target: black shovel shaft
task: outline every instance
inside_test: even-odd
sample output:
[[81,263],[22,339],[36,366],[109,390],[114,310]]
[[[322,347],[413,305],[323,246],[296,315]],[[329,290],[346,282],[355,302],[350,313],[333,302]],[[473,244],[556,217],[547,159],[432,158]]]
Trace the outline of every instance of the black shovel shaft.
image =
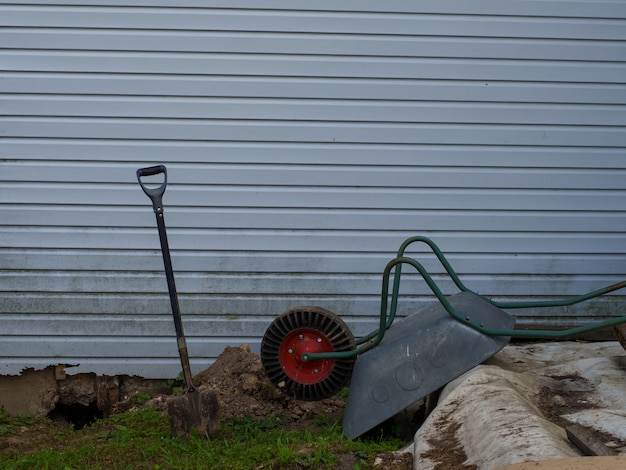
[[[158,165],[137,170],[137,178],[141,187],[147,196],[151,199],[156,217],[158,231],[163,259],[171,306],[177,338],[177,345],[182,367],[186,387],[188,391],[194,391],[188,353],[182,322],[176,287],[164,217],[164,212],[162,200],[167,184],[167,168],[163,165]],[[145,176],[153,176],[163,174],[165,178],[159,187],[149,188],[142,182],[141,178]]]

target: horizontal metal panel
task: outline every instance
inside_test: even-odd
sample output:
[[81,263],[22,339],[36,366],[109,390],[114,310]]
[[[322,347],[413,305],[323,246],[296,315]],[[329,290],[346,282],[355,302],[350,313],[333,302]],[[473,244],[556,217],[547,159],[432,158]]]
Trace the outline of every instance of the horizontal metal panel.
[[[199,337],[233,338],[233,342],[246,341],[259,338],[273,319],[288,309],[304,305],[315,305],[333,311],[344,319],[355,336],[367,335],[378,326],[380,311],[380,294],[364,297],[351,298],[347,295],[329,295],[324,297],[290,296],[267,298],[241,298],[237,296],[220,297],[215,295],[194,299],[186,295],[181,297],[181,310],[187,336]],[[153,335],[168,338],[175,336],[170,312],[166,312],[169,302],[166,296],[151,295],[152,303],[138,298],[131,307],[135,309],[122,314],[110,311],[99,315],[97,305],[83,296],[76,296],[69,312],[65,311],[68,303],[61,303],[67,295],[61,297],[56,293],[35,295],[36,302],[29,303],[18,310],[8,309],[0,313],[4,334],[32,336],[43,330],[43,335],[87,335],[152,337]],[[528,325],[534,317],[541,321],[553,319],[553,325],[584,322],[594,318],[607,318],[623,315],[623,297],[618,292],[565,308],[543,308],[515,309],[510,312]],[[439,301],[432,295],[407,295],[403,292],[398,303],[398,316],[402,317],[419,313],[424,308]],[[557,291],[548,296],[538,296],[528,292],[518,295],[494,294],[492,299],[502,301],[525,301],[554,299],[567,294]],[[51,307],[48,311],[38,306],[49,299]],[[203,306],[199,313],[194,307],[201,302]],[[443,294],[455,294],[456,289]],[[54,307],[61,307],[62,312],[56,311]],[[93,306],[97,309],[93,312],[88,310]],[[146,312],[150,307],[157,310]]]
[[[333,295],[349,292],[352,296],[375,295],[380,292],[380,276],[360,274],[332,274],[304,273],[294,274],[222,273],[180,273],[177,277],[177,285],[181,294],[240,294],[261,296],[280,295]],[[64,271],[60,273],[47,272],[44,277],[39,272],[4,273],[0,275],[7,291],[14,292],[50,292],[153,293],[164,292],[163,274],[147,273],[97,273]],[[586,286],[593,285],[598,288],[621,281],[620,277],[605,275],[584,276],[580,275],[556,276],[534,275],[530,279],[525,275],[481,275],[473,274],[466,277],[467,284],[473,286],[476,291],[491,295],[523,295],[531,292],[535,295],[547,296],[559,292],[565,295],[573,295],[589,290]],[[412,295],[431,295],[431,290],[418,275],[405,275],[403,279],[404,291]],[[446,275],[434,275],[443,290],[454,292],[454,286]]]
[[0,118],[0,131],[15,137],[33,137],[79,139],[103,138],[120,139],[152,139],[195,141],[217,140],[222,141],[267,142],[323,142],[329,144],[337,143],[487,145],[620,147],[626,146],[626,136],[620,127],[535,125],[463,124],[350,123],[342,122],[256,121],[220,121],[185,119],[117,119],[95,118],[12,118]]
[[[90,335],[90,332],[105,338],[134,336],[155,338],[162,342],[169,342],[168,338],[175,337],[175,330],[171,314],[135,315],[124,314],[116,315],[94,315],[83,311],[67,315],[44,312],[38,313],[33,309],[26,319],[18,315],[2,315],[3,333],[7,335],[42,336],[62,335],[66,332],[72,332],[76,335]],[[217,315],[209,311],[205,311],[201,318],[185,310],[182,314],[186,336],[193,338],[199,337],[205,339],[207,335],[218,338],[226,336],[230,337],[251,338],[256,337],[260,331],[264,331],[275,316],[273,314],[259,320],[252,316],[246,319],[232,320]],[[52,305],[60,305],[58,301]]]
[[[248,307],[252,306],[253,310],[262,310],[267,314],[258,317],[248,314],[246,316],[258,330],[250,336],[246,336],[244,330],[236,331],[231,319],[224,323],[214,319],[220,314],[217,310],[225,304],[221,301],[216,304],[216,312],[207,309],[199,315],[192,314],[183,308],[184,323],[190,327],[186,329],[186,335],[193,337],[215,337],[217,341],[227,339],[220,336],[222,330],[231,339],[231,343],[239,344],[243,342],[260,342],[260,337],[272,320],[281,313],[296,306],[315,305],[335,312],[343,318],[356,337],[364,336],[378,327],[381,301],[378,296],[372,296],[368,299],[360,298],[356,300],[357,313],[349,313],[355,306],[343,297],[316,298],[316,303],[307,302],[310,297],[283,297],[281,302],[275,303],[276,308],[267,308],[267,299],[260,299],[256,302],[248,302]],[[570,325],[579,325],[623,315],[623,296],[618,295],[608,295],[567,307],[515,309],[508,312],[518,318],[518,325],[535,326],[542,324],[554,327]],[[423,309],[439,301],[432,295],[410,297],[405,295],[400,297],[397,314],[398,318],[418,314]],[[64,323],[65,312],[48,312],[48,334],[71,335],[82,332],[68,329],[69,324],[78,325],[80,323]],[[141,323],[145,318],[139,317],[140,323],[121,320],[121,326],[126,325],[124,336],[134,336],[139,338],[150,339],[153,332],[149,326]],[[516,295],[495,295],[491,298],[500,301],[517,301],[550,300],[560,298],[561,292],[556,292],[550,296]],[[174,336],[171,315],[164,314],[161,324],[165,329],[162,333],[162,338],[170,338]],[[110,324],[108,328],[101,331],[91,327],[85,335],[108,335],[110,328],[119,328]],[[79,315],[89,315],[84,310],[71,316],[80,319]],[[2,314],[2,318],[12,319],[14,314]],[[38,317],[37,313],[31,313],[25,318]],[[102,325],[94,320],[93,326]],[[236,316],[228,312],[227,317]],[[170,322],[164,319],[170,316]],[[234,302],[241,302],[235,297]]]
[[[33,311],[26,316],[9,314],[0,314],[3,326],[2,334],[13,336],[36,337],[51,337],[58,334],[64,342],[70,331],[69,336],[97,336],[109,341],[113,340],[117,337],[136,338],[138,342],[145,344],[153,339],[167,346],[175,337],[174,326],[170,315],[137,315],[133,317],[127,315],[94,315],[83,311],[69,315]],[[259,333],[264,331],[275,317],[284,310],[268,311],[268,316],[256,318],[250,315],[245,319],[231,320],[222,317],[210,311],[205,311],[203,315],[192,315],[186,310],[182,312],[186,336],[196,342],[224,344],[226,337],[233,338],[232,342],[257,342]],[[534,316],[546,318],[556,315],[564,323],[586,321],[595,317],[604,318],[612,316],[619,304],[614,297],[609,296],[569,309],[555,308],[547,309]],[[335,310],[346,322],[355,335],[365,335],[377,327],[375,315],[379,313],[379,305],[374,301],[360,304],[371,308],[362,311],[371,314],[367,317],[356,317],[352,315],[343,315],[339,309],[341,302],[323,301],[326,308]],[[404,310],[404,314],[413,314],[437,301],[430,298],[422,298],[418,300],[401,298],[400,305]],[[520,317],[520,321],[527,321],[529,317],[524,310],[516,310],[509,313]],[[283,300],[286,309],[295,307],[294,300]],[[571,318],[573,311],[582,318]],[[34,353],[25,351],[21,354],[32,355]]]
[[[6,48],[14,49],[79,50],[107,51],[235,53],[356,56],[487,58],[562,60],[623,61],[626,51],[626,44],[613,41],[589,41],[554,39],[509,39],[499,36],[497,42],[484,37],[490,35],[489,30],[481,31],[480,38],[455,37],[458,32],[437,30],[439,35],[449,37],[442,38],[426,34],[382,37],[376,36],[336,34],[296,34],[271,32],[263,33],[239,33],[207,31],[180,32],[176,31],[170,33],[121,30],[81,29],[49,29],[40,28],[6,28],[0,32],[0,42]],[[416,30],[422,30],[422,22],[416,21]]]
[[[0,355],[4,357],[12,356],[43,357],[52,357],[60,361],[67,359],[80,361],[80,357],[97,357],[106,358],[119,356],[121,351],[126,358],[145,357],[145,348],[150,347],[153,358],[174,358],[178,357],[175,334],[168,338],[162,337],[119,337],[70,335],[64,336],[28,336],[21,338],[5,338],[0,344]],[[219,356],[231,340],[226,339],[190,336],[187,341],[190,357],[200,358],[215,357]],[[242,338],[243,342],[254,338]]]
[[[186,195],[191,196],[196,187],[184,188],[188,186],[231,186],[236,193],[237,187],[248,186],[256,188],[267,186],[279,188],[296,186],[300,188],[334,188],[353,187],[414,188],[496,189],[603,190],[626,190],[626,158],[621,168],[576,170],[569,168],[544,168],[540,169],[467,167],[449,168],[422,165],[406,166],[387,166],[383,164],[375,166],[302,164],[298,165],[208,164],[197,165],[181,164],[169,169],[168,174],[185,184],[173,186],[178,191],[185,190]],[[13,182],[50,183],[50,187],[66,186],[70,190],[72,181],[79,184],[93,183],[108,184],[125,183],[135,177],[136,165],[113,163],[88,164],[83,162],[51,162],[43,169],[39,162],[0,161],[0,181]],[[161,181],[163,177],[155,177],[154,181]],[[364,201],[363,208],[368,206]],[[148,177],[142,181],[150,181]]]
[[[96,337],[68,336],[62,338],[49,336],[40,337],[10,338],[0,344],[1,355],[12,359],[4,361],[0,368],[1,374],[19,374],[25,367],[44,368],[52,364],[68,364],[76,366],[66,370],[69,374],[96,371],[100,374],[115,375],[123,374],[140,376],[146,378],[165,378],[178,376],[181,368],[174,337],[163,342],[130,337],[106,342]],[[191,367],[194,374],[206,369],[227,346],[237,346],[248,343],[258,353],[260,342],[252,338],[242,338],[238,340],[211,338],[205,340],[189,338],[188,343]],[[154,352],[148,359],[145,353],[148,349]]]
[[[378,291],[380,287],[380,280],[354,275],[322,275],[305,274],[282,276],[257,274],[256,276],[224,273],[215,274],[211,273],[181,273],[175,277],[180,295],[188,293],[218,294],[229,293],[233,294],[244,293],[251,295],[291,295],[295,294],[308,295],[335,293],[338,286],[343,286],[342,292],[349,292],[354,296]],[[163,274],[139,273],[112,273],[99,272],[96,276],[86,272],[64,271],[60,273],[47,272],[45,276],[34,272],[8,273],[0,274],[3,285],[8,291],[19,292],[39,291],[48,292],[155,293],[164,291]]]
[[[362,11],[409,14],[415,13],[458,14],[501,16],[543,16],[585,18],[626,18],[626,9],[621,2],[598,0],[590,2],[572,2],[568,0],[548,0],[544,1],[510,0],[504,3],[499,0],[482,0],[469,3],[464,0],[449,0],[444,3],[436,0],[429,0],[417,2],[408,2],[404,0],[390,0],[383,2],[367,0],[345,0],[340,3],[330,0],[319,0],[313,5],[306,1],[267,0],[261,3],[255,0],[230,0],[227,8],[236,11],[252,9],[258,11],[290,10],[295,12],[302,11],[307,12],[315,9],[321,12],[357,12]],[[185,8],[224,9],[224,3],[220,0],[178,0],[174,6],[170,0],[125,0],[124,5],[128,7],[167,8]],[[108,0],[101,0],[85,5],[85,0],[64,0],[63,5],[118,7],[120,2]],[[59,6],[58,0],[38,0],[36,5],[50,5]],[[16,0],[9,3],[13,5],[25,4],[32,8],[33,0]]]
[[[173,340],[175,345],[175,329],[170,315],[139,316],[131,319],[128,315],[114,315],[96,316],[82,312],[78,314],[67,315],[59,314],[38,314],[33,312],[26,317],[13,315],[0,315],[3,325],[9,326],[3,330],[3,334],[14,336],[22,335],[28,337],[51,337],[57,334],[63,336],[68,332],[72,332],[71,336],[98,336],[110,341],[116,337],[137,338],[144,344],[152,338],[167,345]],[[260,319],[250,316],[244,320],[231,320],[220,317],[208,311],[203,316],[189,315],[186,310],[182,314],[186,336],[194,342],[213,342],[219,344],[228,341],[226,337],[235,338],[232,343],[252,342],[257,344],[259,332],[263,332],[282,309]],[[376,321],[371,319],[344,317],[345,321],[349,324],[352,332],[357,335],[364,335],[376,328]],[[422,303],[426,305],[432,303],[432,299],[424,299]],[[26,351],[22,354],[33,355]],[[289,308],[295,307],[292,303]]]
[[299,77],[286,78],[274,77],[190,76],[169,74],[165,75],[89,73],[30,73],[4,72],[0,74],[4,88],[15,93],[34,93],[93,95],[173,96],[210,97],[226,97],[327,99],[403,100],[453,102],[557,103],[626,104],[626,84],[588,83],[511,82],[458,80],[392,79],[379,80],[356,77],[350,79]]
[[34,27],[42,24],[57,28],[100,28],[158,30],[233,31],[281,31],[295,33],[387,34],[392,35],[433,35],[470,36],[559,38],[609,40],[626,38],[625,19],[544,17],[533,19],[533,28],[528,28],[528,18],[511,16],[449,15],[431,14],[391,15],[374,12],[352,12],[348,13],[308,11],[304,13],[283,10],[266,12],[249,10],[244,13],[225,9],[193,9],[159,8],[139,9],[119,7],[104,7],[80,8],[55,6],[51,7],[26,8],[6,5],[2,7],[0,26]]
[[178,74],[228,75],[243,76],[322,77],[351,77],[389,79],[442,79],[451,80],[518,81],[581,82],[622,84],[626,66],[625,62],[596,62],[593,67],[584,67],[575,61],[456,59],[347,57],[250,54],[227,55],[223,54],[179,53],[74,52],[60,51],[23,51],[1,50],[0,57],[5,71],[132,73],[162,74],[173,73]]
[[114,161],[127,171],[157,163],[165,163],[172,173],[182,162],[197,163],[216,163],[306,164],[379,166],[384,155],[384,166],[407,166],[411,167],[436,166],[443,168],[458,166],[472,168],[564,168],[589,170],[602,169],[623,169],[626,164],[622,148],[600,147],[549,147],[544,144],[528,147],[489,144],[483,145],[461,146],[443,143],[439,144],[354,144],[344,143],[226,142],[146,140],[139,141],[92,139],[85,141],[37,137],[29,138],[6,138],[0,148],[0,156],[14,164],[18,158],[47,164],[49,160],[92,162],[102,166],[111,165],[111,155],[115,155]]
[[[115,317],[104,317],[106,321],[99,321],[100,316],[87,319],[88,314],[83,311],[68,318],[64,313],[59,314],[49,313],[43,316],[33,312],[19,321],[14,321],[15,315],[2,315],[3,325],[9,325],[5,334],[30,337],[55,335],[63,338],[74,335],[89,336],[103,335],[112,337],[139,338],[144,345],[148,344],[152,338],[158,337],[162,342],[174,337],[171,319],[167,321],[165,314],[159,319],[145,316],[133,319],[121,317],[116,321]],[[187,314],[188,310],[183,310],[183,314],[186,336],[208,343],[218,344],[227,342],[231,345],[246,343],[258,344],[261,333],[265,330],[273,318],[288,308],[292,308],[298,305],[311,305],[306,298],[284,298],[282,304],[273,310],[265,308],[267,316],[257,319],[248,314],[246,316],[253,328],[244,327],[231,320],[225,321],[216,320],[216,314],[209,310],[200,316]],[[566,308],[550,308],[515,310],[509,313],[518,317],[518,325],[533,326],[540,325],[578,325],[622,315],[621,302],[619,297],[608,296]],[[380,308],[377,298],[369,302],[358,302],[358,307],[366,316],[345,315],[341,309],[349,304],[339,299],[318,300],[317,305],[336,312],[343,317],[353,334],[357,337],[366,335],[377,327]],[[401,297],[398,309],[398,317],[417,314],[420,310],[436,302],[434,298],[411,298]],[[529,300],[529,297],[510,297],[498,296],[499,301]],[[253,307],[264,308],[265,303],[252,303]],[[86,353],[82,359],[93,358],[94,354]],[[34,353],[22,352],[23,356]],[[229,340],[219,335],[228,335]]]
[[[412,236],[416,232],[354,231],[305,231],[219,230],[209,231],[169,229],[172,250],[222,250],[284,252],[300,251],[305,252],[386,252],[397,247],[400,241]],[[605,253],[626,253],[626,243],[621,233],[582,233],[502,232],[479,232],[439,233],[430,231],[426,233],[438,242],[443,252],[488,253]],[[0,230],[0,234],[7,245],[16,248],[69,249],[158,249],[158,237],[155,230],[106,229],[66,229],[58,228],[35,231],[31,228],[23,229],[7,227]]]
[[370,122],[393,123],[443,123],[561,125],[626,126],[626,106],[611,105],[599,105],[515,104],[511,103],[499,104],[409,101],[397,102],[351,100],[298,100],[240,99],[166,98],[49,96],[35,95],[13,95],[3,99],[0,109],[5,115],[20,116],[46,116],[52,110],[55,116],[73,117],[128,118],[157,118],[180,119],[284,121]]
[[[88,331],[99,331],[101,335],[112,334],[120,328],[126,328],[126,334],[145,335],[156,334],[156,328],[166,327],[160,334],[171,337],[172,327],[171,309],[168,296],[164,293],[166,286],[164,281],[162,292],[147,294],[126,293],[122,294],[90,293],[34,292],[27,296],[22,293],[8,292],[3,293],[1,314],[10,321],[19,318],[26,322],[34,322],[40,314],[49,320],[42,324],[50,334],[62,335],[74,330],[68,328],[68,316],[77,321],[89,317],[95,326]],[[189,334],[225,336],[251,336],[260,337],[272,320],[287,309],[301,305],[316,305],[334,311],[343,316],[356,328],[356,334],[365,334],[374,329],[380,310],[380,291],[364,296],[352,296],[348,293],[308,296],[303,294],[260,296],[251,295],[185,294],[180,296],[180,306],[185,325],[189,326]],[[428,296],[404,296],[399,309],[400,316],[416,311],[425,303],[432,302],[433,297],[429,292]],[[119,324],[113,325],[113,320],[106,331],[96,330],[96,326],[102,323],[100,318],[116,317]],[[2,330],[8,334],[16,328],[25,328],[20,322],[2,322]],[[359,322],[368,324],[367,328],[359,330]],[[221,325],[217,330],[215,324]]]
[[[375,328],[380,309],[380,293],[378,289],[369,295],[356,297],[348,292],[309,295],[305,293],[264,296],[242,296],[234,293],[222,295],[209,293],[202,296],[181,295],[180,304],[188,334],[197,335],[240,337],[248,335],[260,338],[272,319],[287,309],[300,305],[316,305],[333,311],[344,317],[356,335],[364,335]],[[125,296],[126,303],[115,302],[118,308],[125,307],[125,313],[119,314],[117,322],[104,320],[117,313],[103,309],[94,297],[110,298],[110,294],[105,293],[91,296],[50,292],[34,295],[26,299],[22,293],[22,302],[12,294],[3,295],[2,313],[9,313],[8,319],[17,318],[16,311],[25,322],[4,322],[2,330],[7,334],[17,334],[15,328],[23,328],[34,333],[39,328],[45,328],[47,333],[61,336],[82,332],[73,328],[79,322],[87,326],[89,322],[83,322],[82,317],[90,316],[93,321],[85,334],[116,335],[119,330],[124,330],[123,335],[172,336],[171,316],[167,311],[169,303],[166,295],[160,293],[142,297]],[[614,316],[622,315],[623,298],[618,291],[615,296],[609,296],[568,309],[537,309],[517,310],[515,314],[527,318],[538,316],[558,318],[565,315],[579,315],[584,318],[595,315]],[[550,299],[561,296],[578,295],[610,284],[608,277],[601,286],[601,280],[594,277],[578,283],[571,289],[555,289],[543,296],[539,295],[530,287],[525,291],[521,288],[515,289],[517,293],[507,289],[512,282],[497,284],[498,290],[482,290],[482,294],[495,297],[501,300],[531,300]],[[430,291],[413,292],[403,285],[398,311],[399,316],[415,314],[427,305],[436,300]],[[458,291],[448,283],[441,283],[444,294],[452,294]],[[31,327],[39,315],[44,315],[48,319],[36,327]],[[490,287],[481,283],[469,284],[471,288]],[[65,315],[72,315],[73,321],[66,320]]]
[[[196,275],[182,273],[175,278],[180,294],[227,294],[236,295],[243,293],[259,296],[286,295],[319,296],[349,293],[353,296],[380,294],[380,277],[359,275],[318,275],[314,274],[284,275],[252,275],[200,273]],[[4,288],[11,292],[56,292],[146,293],[164,292],[163,275],[138,274],[100,273],[93,275],[84,272],[76,273],[67,271],[59,274],[48,272],[43,276],[39,273],[16,273],[0,274]],[[544,276],[478,275],[470,275],[466,280],[476,291],[486,295],[527,295],[530,291],[534,296],[575,295],[622,281],[618,276]],[[431,295],[432,291],[419,276],[405,275],[403,279],[403,292],[413,295]],[[454,284],[445,276],[437,276],[435,280],[444,292],[455,292]]]
[[[406,210],[331,209],[324,211],[308,209],[235,209],[177,208],[167,212],[168,226],[203,229],[216,228],[224,229],[325,230],[377,230],[383,228],[405,231],[417,230],[440,231],[484,231],[575,232],[583,230],[587,232],[626,232],[626,219],[623,213],[603,212],[558,212],[544,211],[540,212],[524,211],[516,212],[504,211],[432,211]],[[81,206],[53,208],[41,208],[37,206],[12,206],[2,205],[0,209],[0,215],[6,226],[59,227],[106,227],[111,222],[124,227],[145,227],[148,220],[145,209],[135,208],[124,209],[102,207],[90,208]]]
[[[568,211],[575,207],[580,211],[623,211],[623,205],[620,199],[623,195],[621,190],[533,190],[452,188],[430,189],[394,187],[390,184],[387,188],[379,186],[370,188],[282,187],[243,187],[199,186],[195,187],[173,186],[164,198],[166,207],[189,206],[235,208],[244,207],[311,208],[405,210],[486,210],[523,211]],[[82,204],[133,206],[145,207],[151,203],[139,189],[138,185],[129,183],[124,185],[84,184],[49,185],[42,183],[0,183],[0,197],[7,202],[26,204],[40,204],[75,205],[78,201]],[[143,226],[149,226],[151,212],[143,212]]]
[[[400,244],[399,240],[382,252],[307,253],[303,252],[212,252],[208,246],[206,251],[177,251],[172,254],[176,272],[227,273],[245,273],[250,276],[260,273],[355,273],[381,275],[385,265],[396,256],[396,250]],[[502,254],[483,252],[471,254],[455,252],[445,253],[458,275],[473,274],[553,274],[557,275],[578,274],[594,275],[599,274],[623,275],[626,262],[626,253],[589,254],[580,251],[575,254],[561,254],[556,256],[552,253],[527,254],[523,253]],[[163,268],[161,254],[154,250],[108,250],[104,252],[96,250],[27,250],[5,249],[0,252],[6,270],[24,270],[24,259],[28,258],[28,269],[34,271],[58,271],[59,267],[68,265],[70,259],[72,271],[92,271],[161,272]],[[420,244],[413,244],[406,254],[417,259],[429,272],[441,274],[445,272],[440,263]],[[101,312],[100,308],[109,308],[108,313],[116,311],[103,302],[105,297],[97,297],[88,311]],[[111,306],[118,302],[124,305],[126,297],[111,297]],[[25,304],[31,300],[21,297],[20,301]],[[581,244],[580,249],[587,248]]]

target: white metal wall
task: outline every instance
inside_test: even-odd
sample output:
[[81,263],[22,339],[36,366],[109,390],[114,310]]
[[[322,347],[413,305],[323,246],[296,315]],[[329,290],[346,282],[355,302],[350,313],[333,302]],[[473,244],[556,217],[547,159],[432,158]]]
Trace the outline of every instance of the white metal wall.
[[[468,286],[493,297],[535,298],[581,293],[625,278],[626,114],[626,3],[596,1],[290,1],[81,1],[0,2],[0,291],[0,374],[59,363],[81,364],[75,371],[171,378],[179,369],[154,216],[134,177],[137,167],[167,163],[171,179],[165,198],[168,231],[194,371],[201,370],[227,346],[248,342],[256,348],[270,319],[287,308],[303,304],[321,305],[343,315],[358,335],[370,330],[379,311],[380,272],[405,237],[424,233],[438,242]],[[623,297],[611,296],[576,309],[527,312],[520,323],[571,324],[623,313]],[[407,277],[402,314],[414,313],[428,299],[425,285]],[[438,265],[419,255],[429,269],[440,272]],[[451,284],[437,277],[449,293]]]

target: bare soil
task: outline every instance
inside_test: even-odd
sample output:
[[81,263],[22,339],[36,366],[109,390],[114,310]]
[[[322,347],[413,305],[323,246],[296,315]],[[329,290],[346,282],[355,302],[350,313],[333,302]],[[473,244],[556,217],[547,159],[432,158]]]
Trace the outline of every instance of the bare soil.
[[431,449],[421,454],[421,457],[431,459],[435,464],[434,470],[477,470],[477,466],[465,464],[467,456],[456,434],[461,425],[457,422],[451,419],[458,406],[458,402],[453,402],[454,408],[436,421],[434,425],[439,432],[436,436],[428,439]]
[[[227,347],[224,351],[210,367],[193,377],[194,386],[201,392],[211,388],[218,396],[219,418],[221,422],[233,419],[251,418],[256,421],[279,416],[285,429],[296,431],[306,429],[313,431],[319,428],[315,419],[322,413],[331,420],[340,419],[346,401],[338,397],[333,397],[319,401],[300,401],[293,399],[282,393],[269,381],[265,375],[259,356],[251,352],[248,345],[237,347]],[[166,395],[160,395],[142,405],[153,407],[160,410],[166,410]],[[118,404],[118,412],[130,408],[122,403]]]
[[542,386],[536,399],[538,406],[546,418],[558,425],[565,428],[572,423],[563,416],[579,411],[596,407],[593,397],[594,387],[588,380],[578,374],[550,376],[546,385]]
[[[566,416],[584,410],[597,408],[597,404],[594,397],[595,385],[577,373],[568,375],[554,375],[548,378],[548,382],[540,388],[538,395],[534,397],[535,401],[545,418],[562,427],[566,428],[574,423],[566,418]],[[602,432],[592,428],[588,428],[588,432],[599,442],[604,444],[611,443],[610,447],[621,448],[626,447],[626,441],[607,433]]]
[[290,429],[299,430],[305,428],[315,430],[314,420],[321,413],[332,419],[339,419],[345,404],[344,400],[338,397],[333,397],[319,401],[306,402],[293,399],[282,393],[272,385],[265,375],[259,356],[251,352],[249,346],[245,345],[240,347],[227,347],[213,364],[194,378],[194,384],[200,391],[210,388],[217,392],[221,420],[250,417],[257,418],[280,415],[285,418],[285,425]]

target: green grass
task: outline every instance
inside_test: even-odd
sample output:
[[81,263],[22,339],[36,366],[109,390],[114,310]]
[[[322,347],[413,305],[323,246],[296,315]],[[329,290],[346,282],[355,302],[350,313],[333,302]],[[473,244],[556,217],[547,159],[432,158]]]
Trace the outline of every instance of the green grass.
[[[250,419],[233,420],[222,423],[217,433],[208,440],[195,435],[189,438],[173,438],[170,434],[167,414],[148,408],[117,415],[77,431],[60,428],[45,418],[37,417],[11,418],[0,412],[0,469],[125,469],[229,469],[337,469],[339,456],[348,457],[350,467],[356,470],[369,468],[374,456],[381,452],[398,449],[403,444],[397,437],[381,437],[350,441],[343,438],[340,424],[324,415],[317,416],[315,432],[307,429],[296,431],[287,431],[280,415],[258,421]],[[341,468],[345,468],[345,457]]]

